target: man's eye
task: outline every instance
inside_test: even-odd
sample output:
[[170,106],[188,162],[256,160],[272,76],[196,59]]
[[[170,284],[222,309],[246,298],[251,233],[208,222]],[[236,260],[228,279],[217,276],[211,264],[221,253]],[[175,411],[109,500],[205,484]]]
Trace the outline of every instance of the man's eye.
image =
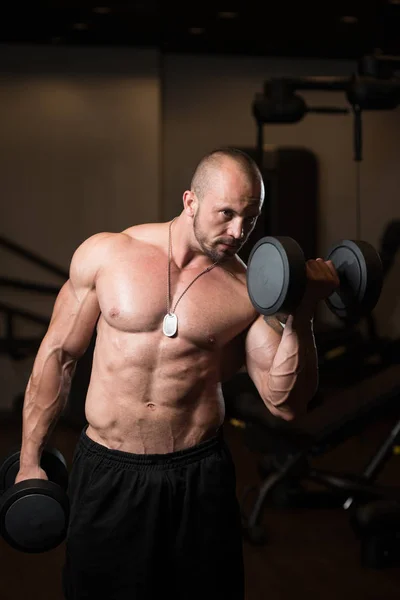
[[228,218],[232,217],[232,211],[228,210],[222,210],[222,212],[225,217],[230,217]]

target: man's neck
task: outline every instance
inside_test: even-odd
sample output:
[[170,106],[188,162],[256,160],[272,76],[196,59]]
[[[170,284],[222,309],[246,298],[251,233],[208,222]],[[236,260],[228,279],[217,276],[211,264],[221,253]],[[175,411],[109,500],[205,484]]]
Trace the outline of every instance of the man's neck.
[[202,268],[206,268],[213,263],[208,256],[206,256],[199,246],[193,232],[192,224],[187,222],[186,214],[182,214],[173,221],[171,228],[171,239],[172,243],[171,248],[171,253],[172,259],[176,266],[181,270],[185,270]]

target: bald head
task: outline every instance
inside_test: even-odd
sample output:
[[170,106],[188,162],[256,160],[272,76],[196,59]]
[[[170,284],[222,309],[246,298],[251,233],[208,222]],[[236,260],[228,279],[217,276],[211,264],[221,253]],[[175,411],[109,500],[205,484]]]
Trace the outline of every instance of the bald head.
[[223,175],[227,168],[234,168],[251,186],[259,189],[259,198],[262,202],[264,198],[264,187],[261,173],[255,161],[246,153],[238,149],[228,147],[214,150],[203,157],[196,168],[191,181],[191,190],[195,193],[199,200],[202,200],[209,190],[215,188]]
[[193,248],[199,249],[214,262],[229,260],[237,253],[252,231],[260,214],[264,198],[264,185],[261,173],[255,161],[243,151],[230,147],[217,149],[204,156],[198,164],[192,177],[190,190],[185,190],[183,194],[184,209],[182,222],[188,227],[189,235],[192,239]]

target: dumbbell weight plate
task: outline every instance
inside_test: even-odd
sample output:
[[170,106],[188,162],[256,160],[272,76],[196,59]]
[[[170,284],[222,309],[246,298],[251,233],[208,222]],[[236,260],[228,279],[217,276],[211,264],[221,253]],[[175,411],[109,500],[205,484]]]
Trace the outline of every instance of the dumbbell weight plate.
[[0,467],[0,489],[2,493],[7,489],[13,485],[16,477],[19,470],[20,450],[19,449],[11,452],[8,456],[3,462]]
[[0,498],[0,533],[7,543],[17,550],[29,553],[45,552],[53,549],[63,542],[67,531],[69,515],[69,505],[67,496],[60,486],[48,480],[32,479],[12,485]]
[[340,279],[340,287],[326,299],[326,303],[330,310],[339,318],[351,320],[361,317],[371,312],[375,306],[381,293],[383,282],[383,269],[381,259],[375,248],[365,241],[343,240],[331,247],[326,256],[325,260],[331,260],[337,271]]
[[304,254],[298,243],[292,238],[283,236],[279,237],[266,236],[260,239],[254,246],[249,255],[246,277],[249,296],[257,311],[265,316],[279,313],[290,314],[300,303],[306,287],[306,264]]

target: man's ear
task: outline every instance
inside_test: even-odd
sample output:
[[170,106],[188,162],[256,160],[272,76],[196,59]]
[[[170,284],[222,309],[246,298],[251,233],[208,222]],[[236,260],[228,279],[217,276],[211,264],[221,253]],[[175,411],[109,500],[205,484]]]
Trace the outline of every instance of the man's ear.
[[183,200],[184,210],[187,215],[192,218],[195,216],[198,205],[198,200],[196,196],[193,191],[186,190],[183,195]]

